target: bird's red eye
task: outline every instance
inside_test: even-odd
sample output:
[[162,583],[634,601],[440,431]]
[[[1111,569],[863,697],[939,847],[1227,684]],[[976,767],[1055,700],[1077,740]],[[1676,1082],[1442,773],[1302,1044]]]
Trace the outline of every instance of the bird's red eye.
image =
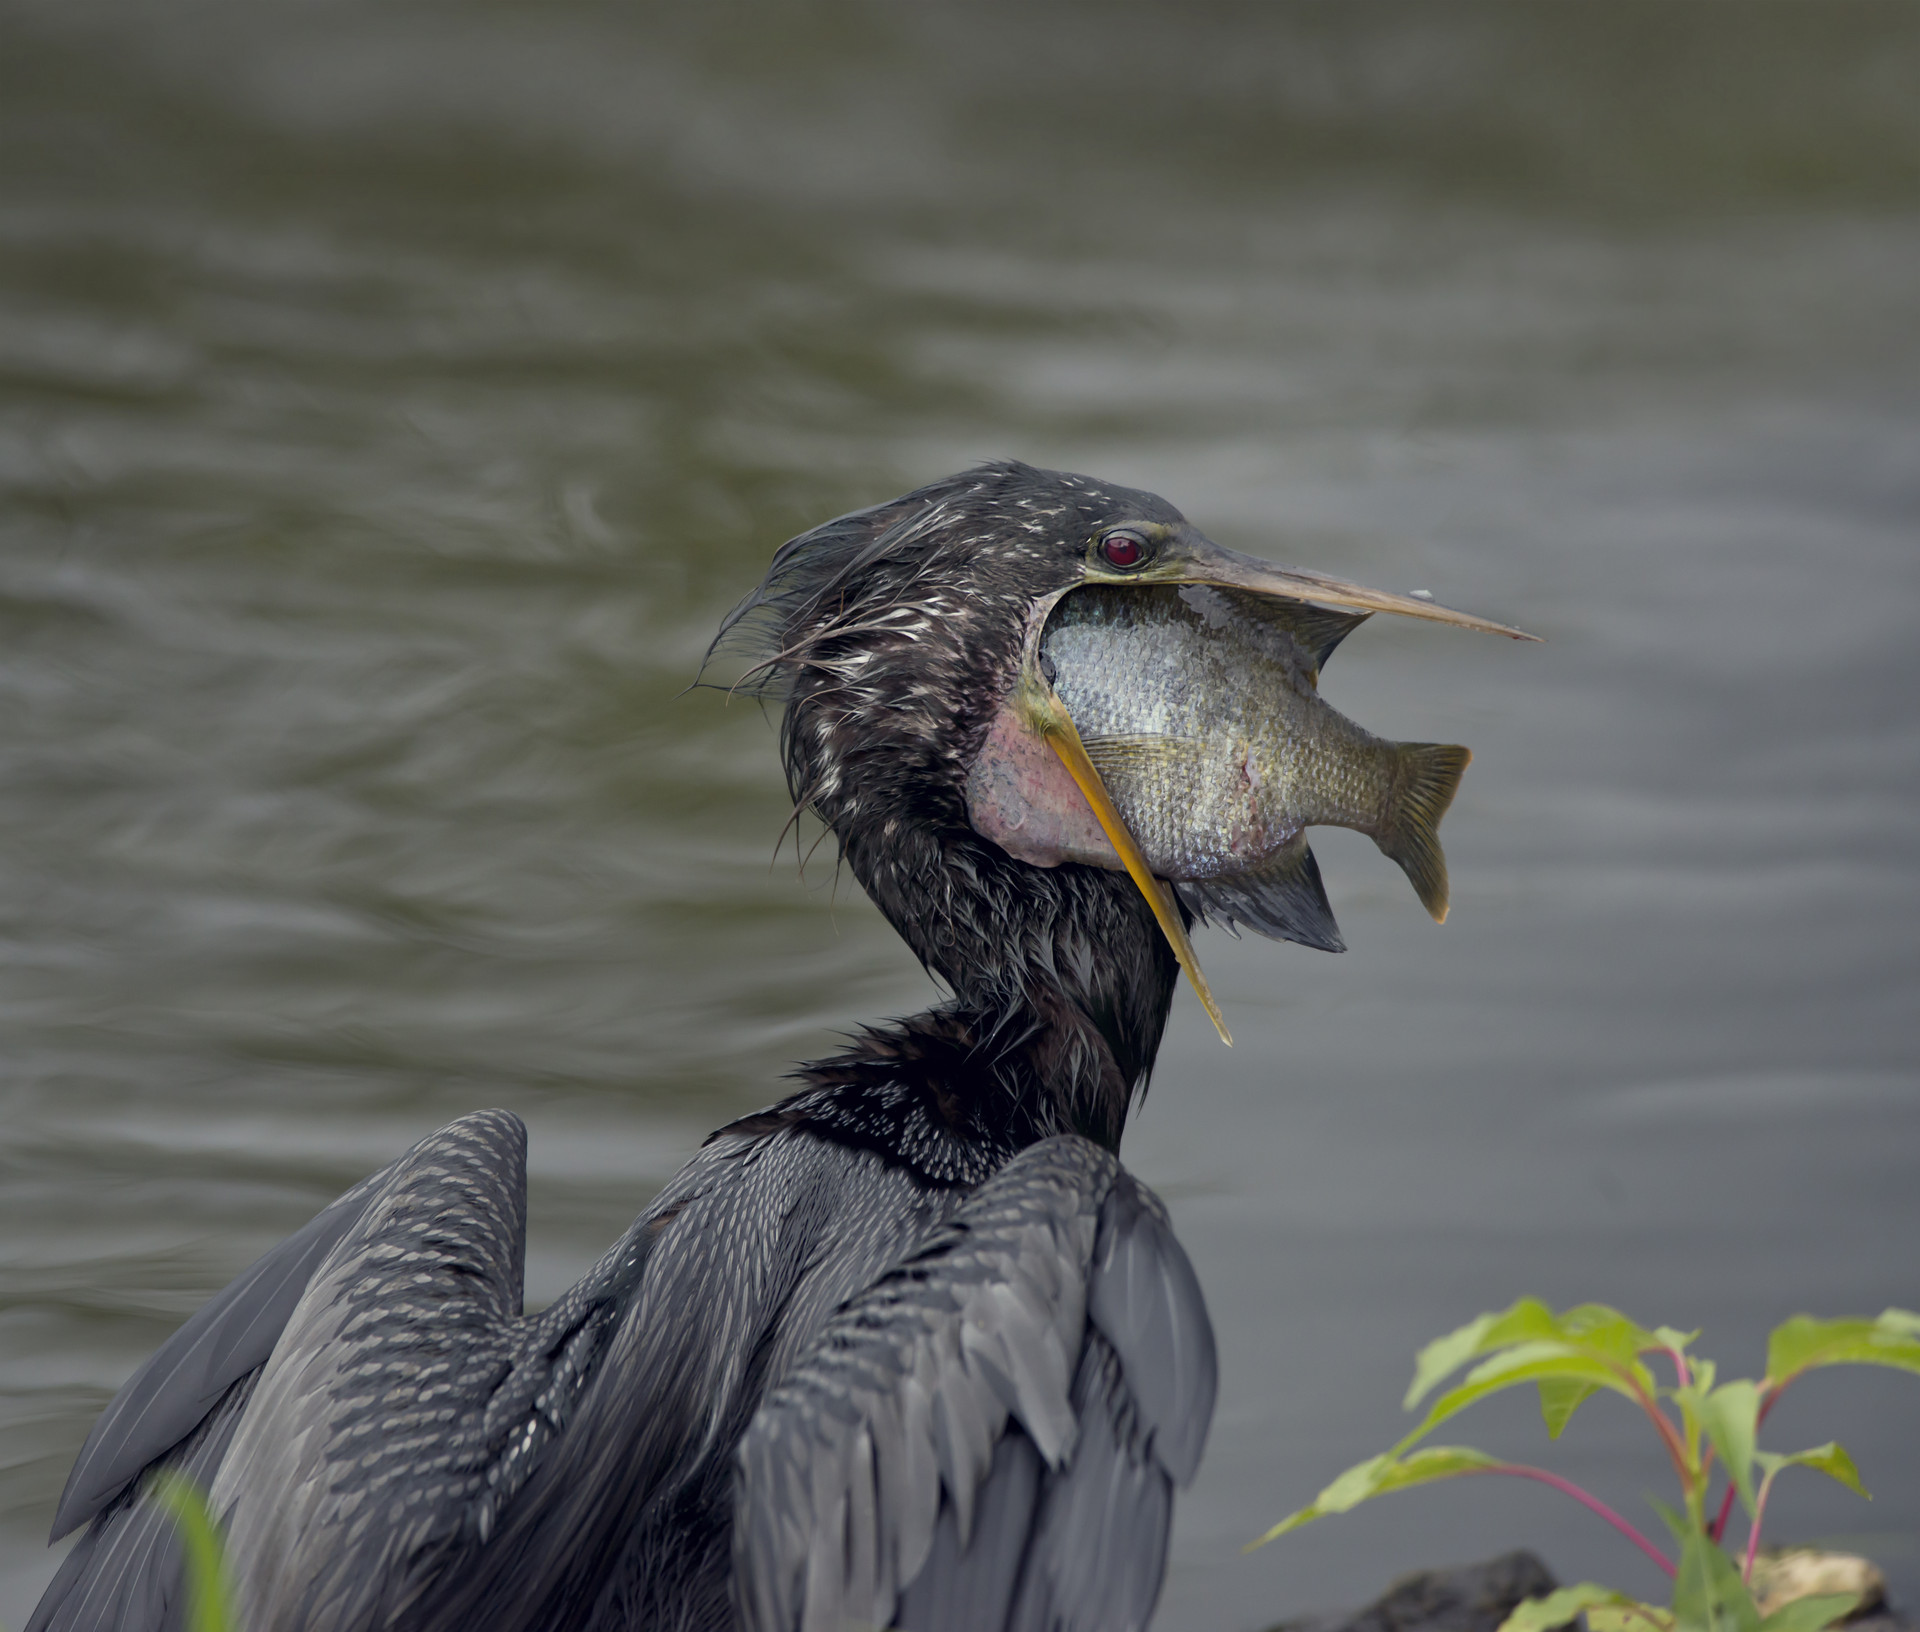
[[1124,569],[1138,565],[1146,556],[1145,544],[1137,535],[1127,532],[1114,532],[1105,536],[1100,545],[1100,552],[1104,560],[1113,567]]

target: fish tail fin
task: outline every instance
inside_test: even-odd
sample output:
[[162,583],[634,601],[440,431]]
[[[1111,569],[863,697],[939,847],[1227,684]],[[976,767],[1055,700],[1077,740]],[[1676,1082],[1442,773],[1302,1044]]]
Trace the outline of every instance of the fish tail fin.
[[1458,745],[1405,743],[1394,745],[1396,767],[1384,826],[1376,838],[1379,849],[1403,868],[1419,898],[1436,922],[1444,922],[1448,914],[1448,877],[1445,859],[1437,837],[1438,825],[1454,798],[1462,775],[1472,757],[1469,749]]

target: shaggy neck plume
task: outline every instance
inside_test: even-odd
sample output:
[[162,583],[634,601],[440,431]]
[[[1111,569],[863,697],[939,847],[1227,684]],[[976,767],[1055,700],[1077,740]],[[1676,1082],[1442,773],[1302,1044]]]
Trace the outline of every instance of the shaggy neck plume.
[[869,1036],[848,1056],[808,1069],[812,1081],[846,1070],[861,1056],[883,1057],[893,1074],[923,1076],[938,1101],[1025,1133],[1016,1143],[1071,1130],[1117,1151],[1130,1102],[1145,1086],[1162,1036],[1178,968],[1150,912],[1126,876],[1078,866],[1041,870],[1016,861],[969,830],[891,819],[841,829],[842,851],[860,883],[932,974],[952,988],[953,1001],[926,1015]]

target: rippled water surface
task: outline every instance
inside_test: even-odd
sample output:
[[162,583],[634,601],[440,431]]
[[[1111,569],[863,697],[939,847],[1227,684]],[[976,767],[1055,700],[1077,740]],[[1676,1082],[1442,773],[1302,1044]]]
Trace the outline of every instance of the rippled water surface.
[[[1377,733],[1469,742],[1477,757],[1447,827],[1455,916],[1437,930],[1368,842],[1337,832],[1317,845],[1351,953],[1201,938],[1240,1046],[1223,1051],[1186,994],[1125,1156],[1166,1197],[1210,1295],[1225,1367],[1211,1453],[1180,1518],[1161,1625],[1229,1630],[1368,1596],[1400,1570],[1535,1544],[1561,1573],[1655,1591],[1649,1568],[1569,1504],[1480,1482],[1402,1497],[1241,1558],[1245,1539],[1394,1433],[1411,1350],[1440,1329],[1526,1290],[1692,1327],[1735,1373],[1758,1369],[1764,1329],[1785,1314],[1915,1306],[1920,631],[1920,14],[1907,7],[606,7],[18,3],[0,17],[0,1624],[19,1625],[52,1565],[40,1542],[71,1453],[128,1370],[233,1271],[414,1137],[472,1106],[510,1105],[533,1129],[532,1298],[552,1298],[719,1122],[777,1096],[781,1071],[859,1019],[921,1007],[928,983],[849,880],[770,858],[787,806],[758,709],[685,687],[714,624],[789,533],[986,456],[1015,455],[1160,490],[1220,542],[1511,619],[1549,638],[1541,648],[1376,620],[1342,648],[1327,695]],[[1847,1440],[1878,1500],[1783,1485],[1783,1534],[1856,1537],[1920,1604],[1920,1385],[1866,1372],[1811,1382],[1776,1415],[1777,1445]],[[1555,1464],[1633,1508],[1661,1469],[1604,1402],[1577,1419]],[[1520,1401],[1467,1426],[1494,1446],[1546,1455]]]

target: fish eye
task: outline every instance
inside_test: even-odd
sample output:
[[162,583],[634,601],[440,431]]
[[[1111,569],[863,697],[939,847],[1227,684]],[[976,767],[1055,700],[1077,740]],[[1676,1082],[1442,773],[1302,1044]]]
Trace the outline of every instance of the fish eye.
[[1101,558],[1110,566],[1121,569],[1129,569],[1142,563],[1147,557],[1147,543],[1138,533],[1122,529],[1111,531],[1103,536],[1098,547]]

